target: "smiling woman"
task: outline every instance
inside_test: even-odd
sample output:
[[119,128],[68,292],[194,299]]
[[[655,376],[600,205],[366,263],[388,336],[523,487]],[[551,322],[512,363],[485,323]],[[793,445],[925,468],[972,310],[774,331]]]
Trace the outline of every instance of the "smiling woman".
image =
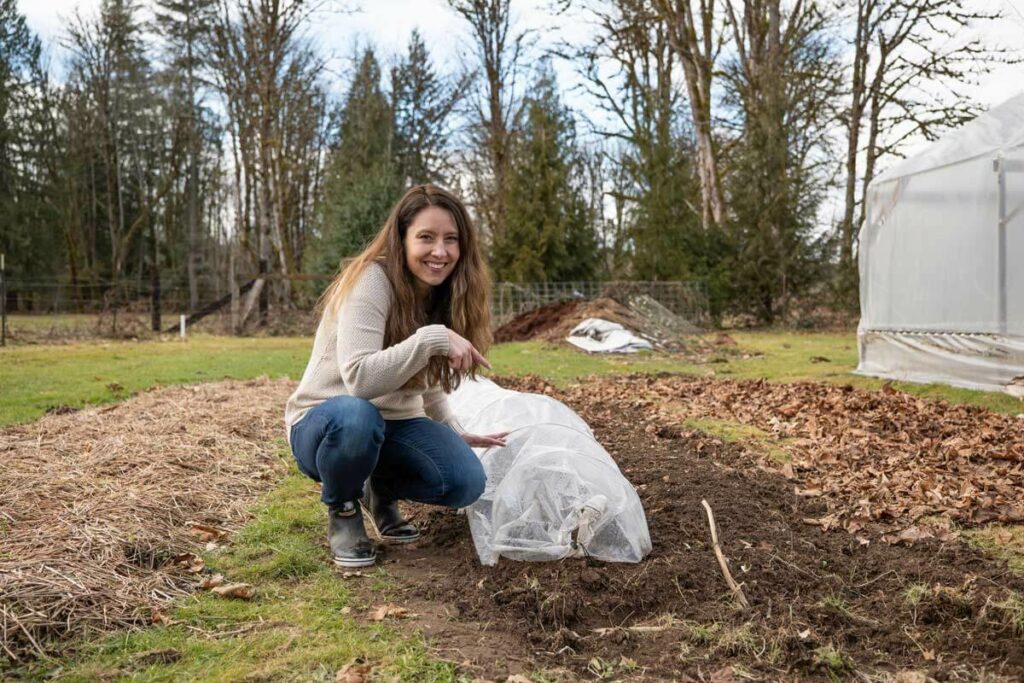
[[438,206],[429,206],[418,213],[406,232],[404,243],[407,267],[414,277],[413,285],[421,298],[426,298],[433,286],[440,286],[452,271],[460,256],[459,233],[451,214]]
[[489,278],[474,227],[462,202],[444,189],[425,184],[408,190],[370,245],[339,274],[321,299],[321,316],[310,359],[299,386],[287,403],[285,414],[291,448],[300,470],[322,484],[322,500],[329,510],[329,540],[335,563],[349,568],[373,565],[377,554],[364,529],[360,501],[365,506],[381,541],[407,543],[418,539],[420,532],[403,518],[396,503],[401,499],[461,508],[473,502],[483,491],[485,476],[471,446],[504,445],[504,434],[467,434],[450,411],[446,396],[458,386],[463,376],[475,377],[479,366],[490,367],[484,355],[490,346]]

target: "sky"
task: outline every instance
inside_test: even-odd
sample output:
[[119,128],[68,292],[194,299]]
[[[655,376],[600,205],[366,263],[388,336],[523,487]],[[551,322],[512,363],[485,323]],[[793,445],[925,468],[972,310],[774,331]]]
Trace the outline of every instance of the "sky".
[[[460,18],[448,8],[445,0],[328,0],[326,8],[316,14],[310,28],[310,36],[330,58],[328,79],[335,94],[342,95],[352,71],[354,46],[373,42],[385,59],[402,52],[412,29],[418,28],[440,69],[445,72],[458,64],[460,55],[468,51],[468,35]],[[590,27],[576,17],[555,14],[551,9],[552,0],[511,0],[517,26],[534,31],[537,51],[564,41],[578,43],[586,41]],[[63,20],[71,16],[76,9],[86,15],[94,14],[100,0],[18,0],[19,10],[24,13],[31,28],[41,37],[55,71],[59,73],[64,57],[59,44]],[[1024,0],[971,0],[979,7],[989,9],[997,5],[1004,9],[1007,18],[997,23],[990,22],[962,33],[961,40],[975,34],[1004,46],[1024,46]],[[1024,64],[1002,66],[986,76],[979,85],[965,89],[980,108],[987,109],[1024,90]],[[555,60],[555,67],[563,88],[573,86],[577,79],[572,65]],[[569,105],[587,111],[586,103],[573,101],[569,95]],[[908,154],[925,142],[919,141],[908,146]]]

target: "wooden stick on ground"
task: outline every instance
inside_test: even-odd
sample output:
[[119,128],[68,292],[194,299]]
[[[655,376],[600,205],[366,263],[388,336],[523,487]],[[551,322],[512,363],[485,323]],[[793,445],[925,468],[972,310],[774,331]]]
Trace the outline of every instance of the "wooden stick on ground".
[[722,572],[730,588],[733,595],[744,608],[749,608],[750,605],[745,596],[740,585],[734,579],[729,570],[726,559],[720,547],[716,526],[712,510],[707,501],[702,499],[702,503],[708,519],[713,545],[713,549]]

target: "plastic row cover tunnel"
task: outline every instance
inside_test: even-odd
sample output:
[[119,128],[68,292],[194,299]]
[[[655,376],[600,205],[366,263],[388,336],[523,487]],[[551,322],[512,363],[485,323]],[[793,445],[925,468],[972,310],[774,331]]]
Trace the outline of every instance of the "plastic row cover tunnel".
[[477,450],[487,475],[487,486],[481,498],[468,509],[468,519],[478,555],[483,565],[495,565],[500,557],[528,561],[556,560],[572,556],[588,556],[602,561],[638,562],[651,551],[649,530],[639,497],[584,421],[568,407],[550,397],[506,390],[486,379],[465,381],[450,397],[451,408],[465,428],[472,433],[510,432],[506,446]]

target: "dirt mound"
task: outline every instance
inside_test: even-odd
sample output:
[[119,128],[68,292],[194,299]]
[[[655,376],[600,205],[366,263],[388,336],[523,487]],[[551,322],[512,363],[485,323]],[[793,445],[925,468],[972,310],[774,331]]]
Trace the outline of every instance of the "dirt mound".
[[286,380],[229,382],[146,392],[121,404],[80,411],[55,411],[33,423],[0,429],[0,632],[0,653],[16,661],[55,652],[64,637],[151,622],[160,608],[195,582],[188,574],[202,568],[202,560],[192,553],[200,542],[216,542],[243,523],[256,496],[272,486],[285,469],[273,441],[280,433],[280,408],[294,384]]
[[[788,479],[758,467],[755,454],[696,430],[682,429],[629,386],[603,380],[587,381],[566,394],[537,379],[502,381],[505,386],[556,395],[581,414],[638,490],[647,514],[655,551],[639,565],[590,564],[582,559],[543,564],[502,560],[494,569],[480,566],[463,516],[419,505],[414,512],[426,535],[418,548],[388,550],[390,568],[412,608],[442,612],[444,655],[464,663],[467,674],[497,678],[517,669],[545,668],[557,679],[704,680],[822,680],[912,670],[909,680],[978,680],[1017,680],[1024,672],[1024,580],[959,541],[922,540],[910,546],[891,545],[803,523],[830,513],[823,499],[796,496]],[[744,612],[733,603],[712,551],[701,499],[713,506],[723,548],[752,606]],[[471,643],[487,640],[488,653],[477,654]],[[809,403],[807,415],[822,409],[821,403]],[[467,637],[459,641],[457,624],[462,624]]]
[[562,342],[578,324],[589,318],[599,318],[617,323],[649,340],[659,348],[675,351],[683,349],[686,345],[684,337],[701,333],[700,329],[674,313],[648,295],[632,294],[621,299],[606,297],[583,301],[567,301],[550,304],[525,312],[499,328],[495,333],[495,342],[520,341],[535,339],[557,342]]
[[584,302],[548,330],[537,336],[548,341],[563,341],[578,324],[589,318],[599,318],[620,324],[636,333],[644,335],[646,326],[643,318],[623,304],[612,298],[600,298]]
[[526,341],[548,332],[551,328],[560,324],[563,319],[571,315],[582,303],[578,301],[563,301],[542,306],[520,314],[507,323],[498,328],[494,334],[494,343],[501,343],[517,341]]

